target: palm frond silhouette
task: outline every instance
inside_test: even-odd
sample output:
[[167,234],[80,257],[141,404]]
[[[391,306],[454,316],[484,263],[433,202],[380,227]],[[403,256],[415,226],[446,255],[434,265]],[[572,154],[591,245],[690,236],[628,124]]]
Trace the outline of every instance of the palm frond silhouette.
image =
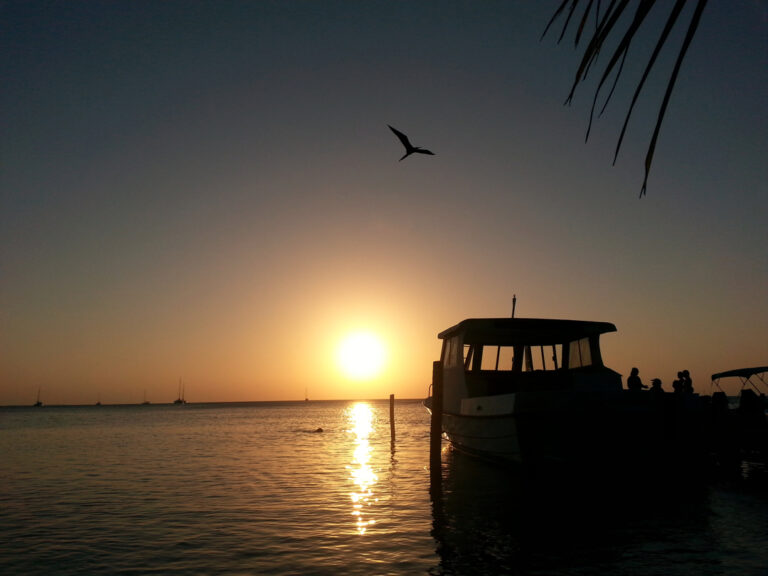
[[669,78],[645,159],[645,173],[639,197],[646,195],[648,179],[660,130],[682,63],[700,22],[707,0],[661,0],[637,0],[631,4],[636,7],[632,18],[621,18],[630,13],[630,0],[611,0],[601,14],[601,0],[562,0],[542,34],[542,39],[555,22],[567,12],[558,43],[563,39],[573,20],[579,6],[583,7],[575,32],[574,44],[578,48],[589,19],[594,14],[595,27],[585,49],[566,102],[570,103],[579,84],[585,81],[588,72],[595,63],[606,41],[614,30],[620,38],[603,71],[595,90],[586,136],[588,140],[599,95],[604,88],[611,74],[615,71],[613,83],[600,112],[604,111],[615,90],[631,45],[641,27],[648,22],[647,17],[656,4],[669,12],[665,23],[640,79],[637,84],[620,133],[613,160],[615,164],[635,105],[662,48],[668,41],[670,33],[679,19],[686,4],[691,1],[694,5],[682,44],[679,48],[673,69]]

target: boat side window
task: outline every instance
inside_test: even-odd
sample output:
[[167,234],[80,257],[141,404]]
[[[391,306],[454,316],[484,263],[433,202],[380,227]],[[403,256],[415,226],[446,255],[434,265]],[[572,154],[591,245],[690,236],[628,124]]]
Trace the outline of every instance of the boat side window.
[[464,359],[463,351],[465,348],[461,343],[459,337],[455,336],[445,341],[443,353],[443,363],[445,367],[454,367],[463,365]]
[[443,344],[442,355],[441,360],[444,367],[448,367],[450,363],[451,352],[452,346],[452,339],[444,339]]
[[464,344],[464,369],[469,371],[472,361],[474,347],[468,344]]
[[573,368],[586,367],[592,365],[592,358],[589,339],[590,338],[586,337],[569,343],[569,358],[568,367]]
[[482,351],[482,357],[480,369],[488,371],[510,371],[513,369],[514,357],[514,346],[484,345]]

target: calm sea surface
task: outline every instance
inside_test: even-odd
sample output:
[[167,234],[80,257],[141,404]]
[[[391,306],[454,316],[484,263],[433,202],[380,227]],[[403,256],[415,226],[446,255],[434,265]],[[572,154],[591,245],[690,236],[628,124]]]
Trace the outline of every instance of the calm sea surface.
[[768,490],[765,470],[754,467],[738,478],[688,486],[658,484],[634,489],[591,490],[576,485],[567,473],[539,484],[512,470],[504,470],[444,451],[441,484],[430,491],[428,446],[429,416],[418,402],[397,401],[395,445],[390,444],[389,401],[135,406],[0,408],[0,574],[475,574],[768,575]]

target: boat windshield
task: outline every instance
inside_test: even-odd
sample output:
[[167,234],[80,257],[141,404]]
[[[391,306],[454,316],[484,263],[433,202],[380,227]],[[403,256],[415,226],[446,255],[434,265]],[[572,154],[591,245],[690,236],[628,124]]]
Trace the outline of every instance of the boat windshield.
[[562,345],[549,345],[547,346],[525,346],[524,352],[525,356],[524,371],[545,371],[555,370],[559,369],[558,358],[562,358]]
[[[562,345],[533,346],[523,345],[474,344],[464,346],[463,361],[464,369],[470,371],[506,371],[525,372],[557,370],[560,366],[559,361],[562,357]],[[455,355],[458,348],[449,345],[448,350],[455,356],[446,355],[446,366],[458,366],[458,359]],[[588,365],[585,363],[581,363],[577,366]]]
[[494,346],[484,345],[481,360],[481,370],[512,371],[514,367],[514,347],[510,346]]

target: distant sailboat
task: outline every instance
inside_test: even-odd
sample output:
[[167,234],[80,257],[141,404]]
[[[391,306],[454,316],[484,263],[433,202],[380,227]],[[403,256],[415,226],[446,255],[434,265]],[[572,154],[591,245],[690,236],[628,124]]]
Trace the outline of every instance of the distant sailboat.
[[149,405],[150,403],[146,398],[146,390],[144,390],[144,393],[142,405]]
[[180,378],[179,383],[179,393],[177,399],[173,402],[174,404],[181,405],[186,404],[186,401],[184,397],[184,388]]
[[309,400],[307,392],[307,388],[305,386],[305,402],[308,402]]
[[33,406],[36,407],[42,407],[43,405],[42,401],[40,399],[40,388],[38,388],[37,398],[36,401]]

